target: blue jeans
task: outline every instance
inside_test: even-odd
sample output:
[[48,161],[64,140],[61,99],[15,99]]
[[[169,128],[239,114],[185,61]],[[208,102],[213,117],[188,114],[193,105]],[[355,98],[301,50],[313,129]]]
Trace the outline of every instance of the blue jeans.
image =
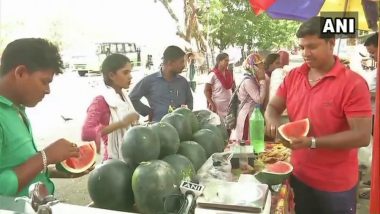
[[294,193],[295,210],[296,214],[356,214],[356,194],[357,188],[356,186],[351,189],[347,191],[341,192],[329,192],[317,190],[309,186],[302,182],[292,175],[290,179],[290,184],[293,189]]

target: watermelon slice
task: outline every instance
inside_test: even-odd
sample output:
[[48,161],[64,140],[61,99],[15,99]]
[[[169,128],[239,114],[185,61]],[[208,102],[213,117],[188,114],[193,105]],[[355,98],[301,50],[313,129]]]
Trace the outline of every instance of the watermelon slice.
[[279,132],[281,137],[285,139],[286,141],[290,141],[290,138],[296,138],[300,137],[307,136],[310,126],[309,119],[307,118],[305,119],[287,123],[280,126],[278,129]]
[[61,163],[56,164],[56,168],[61,171],[63,171],[71,173],[81,173],[85,171],[91,167],[95,162],[96,158],[96,146],[94,142],[91,143],[87,144],[86,144],[79,147],[79,152],[80,156],[77,158],[73,157],[61,162]]
[[293,171],[293,167],[290,163],[283,161],[278,161],[277,163],[271,164],[266,165],[265,169],[255,175],[256,179],[260,181],[262,183],[270,185],[275,185],[280,184],[289,177],[292,171]]

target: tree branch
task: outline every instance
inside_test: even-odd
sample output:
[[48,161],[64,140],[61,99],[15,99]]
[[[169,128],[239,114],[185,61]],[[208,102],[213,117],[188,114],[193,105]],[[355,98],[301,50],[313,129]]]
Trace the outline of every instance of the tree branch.
[[172,18],[173,19],[177,22],[178,25],[179,20],[170,6],[168,0],[159,0],[164,6],[165,8],[168,12]]

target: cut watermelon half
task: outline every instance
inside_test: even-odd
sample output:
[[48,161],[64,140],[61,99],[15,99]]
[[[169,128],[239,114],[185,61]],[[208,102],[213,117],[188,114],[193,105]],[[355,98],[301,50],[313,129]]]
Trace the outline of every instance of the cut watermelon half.
[[66,172],[73,173],[81,173],[85,171],[91,167],[95,162],[96,158],[96,147],[95,143],[91,142],[93,143],[86,144],[79,147],[79,157],[73,157],[61,162],[61,163],[57,164],[56,167],[58,170],[62,170]]
[[293,166],[289,163],[284,161],[278,161],[277,163],[271,164],[266,165],[265,169],[255,175],[256,179],[262,183],[270,185],[275,185],[283,183],[290,175],[293,170]]
[[295,138],[307,136],[310,126],[309,119],[307,118],[305,119],[287,123],[280,126],[278,129],[279,132],[281,137],[285,139],[286,141],[290,141],[290,138]]

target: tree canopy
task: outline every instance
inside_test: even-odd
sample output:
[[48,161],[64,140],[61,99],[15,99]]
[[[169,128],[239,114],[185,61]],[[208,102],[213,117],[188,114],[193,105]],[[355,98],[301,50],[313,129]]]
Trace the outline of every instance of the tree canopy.
[[295,21],[285,20],[279,20],[268,17],[265,13],[258,16],[254,15],[248,0],[242,0],[233,1],[229,0],[209,0],[209,5],[207,5],[207,0],[199,0],[202,10],[200,17],[200,21],[205,27],[205,33],[209,32],[209,40],[211,44],[216,46],[222,50],[229,46],[243,46],[254,47],[260,50],[269,50],[275,48],[291,47],[294,45],[295,33],[300,23]]

